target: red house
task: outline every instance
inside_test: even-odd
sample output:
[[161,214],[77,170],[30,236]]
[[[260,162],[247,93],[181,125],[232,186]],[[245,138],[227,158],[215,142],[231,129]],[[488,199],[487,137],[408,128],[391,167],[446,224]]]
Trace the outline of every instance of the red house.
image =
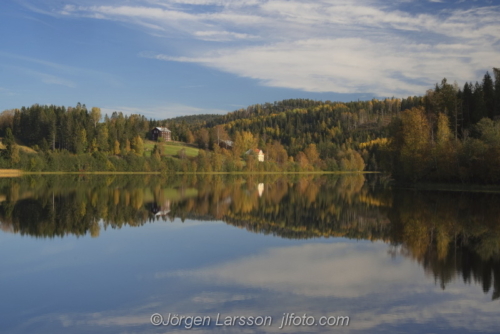
[[163,138],[165,142],[166,141],[171,141],[171,132],[168,128],[164,127],[156,127],[151,131],[152,135],[152,139],[153,141],[157,141],[159,138]]

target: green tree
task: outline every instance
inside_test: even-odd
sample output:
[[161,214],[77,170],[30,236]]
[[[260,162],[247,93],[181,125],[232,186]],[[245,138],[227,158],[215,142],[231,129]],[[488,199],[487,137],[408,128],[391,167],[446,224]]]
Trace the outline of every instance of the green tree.
[[104,124],[100,124],[98,128],[97,139],[98,146],[100,151],[106,152],[109,151],[109,132],[108,127]]
[[75,144],[75,150],[77,154],[81,154],[84,153],[88,145],[87,138],[87,133],[85,129],[82,129],[78,131],[77,130],[77,134]]
[[10,161],[12,165],[15,165],[20,162],[20,157],[19,148],[15,142],[15,141],[14,137],[10,128],[7,128],[5,137],[3,140],[3,142],[6,147],[6,151],[7,157]]
[[494,116],[500,116],[500,70],[499,68],[495,68],[493,69],[494,73],[495,82],[494,95],[494,107],[495,111],[494,112]]
[[487,117],[493,119],[495,115],[495,99],[494,84],[492,79],[489,73],[488,72],[484,75],[483,80],[483,94]]

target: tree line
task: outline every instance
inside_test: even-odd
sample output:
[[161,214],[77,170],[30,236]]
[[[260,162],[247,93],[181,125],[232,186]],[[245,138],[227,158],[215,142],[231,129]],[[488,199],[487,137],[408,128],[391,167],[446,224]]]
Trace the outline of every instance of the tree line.
[[[340,102],[293,99],[254,105],[223,115],[197,115],[161,120],[146,119],[143,115],[124,115],[118,112],[102,116],[100,108],[78,104],[74,107],[48,106],[37,105],[4,111],[0,116],[0,131],[4,146],[0,167],[30,170],[133,171],[194,172],[346,170],[344,171],[387,171],[400,181],[495,182],[500,179],[498,155],[498,119],[500,115],[500,73],[495,68],[493,78],[487,71],[481,83],[467,83],[461,88],[445,79],[420,97],[373,99],[368,101]],[[150,130],[157,126],[167,126],[172,132],[172,139],[196,146],[201,150],[198,156],[187,156],[180,148],[177,155],[166,156],[160,143],[147,153],[144,142],[150,138]],[[254,155],[244,154],[250,149],[261,149],[265,155],[265,163],[259,163]],[[27,152],[19,149],[15,143],[22,143],[34,150]]]
[[409,182],[427,181],[434,182],[450,182],[494,184],[500,181],[500,70],[494,68],[495,80],[494,84],[490,75],[486,73],[482,83],[465,84],[463,90],[444,81],[433,90],[428,91],[424,99],[424,106],[413,108],[405,111],[389,125],[389,141],[384,145],[380,145],[376,148],[386,170],[391,172],[397,180]]

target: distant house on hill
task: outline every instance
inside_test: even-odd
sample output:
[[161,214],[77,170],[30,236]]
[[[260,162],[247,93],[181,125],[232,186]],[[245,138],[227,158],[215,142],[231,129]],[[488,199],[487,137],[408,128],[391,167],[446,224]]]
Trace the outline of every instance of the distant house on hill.
[[159,138],[163,138],[166,141],[171,141],[171,132],[168,128],[164,127],[155,127],[151,132],[153,141],[157,141]]
[[262,150],[258,149],[251,149],[244,153],[247,154],[251,154],[255,155],[258,159],[258,161],[263,162],[264,160],[264,154]]
[[219,146],[222,148],[228,149],[232,149],[234,145],[234,142],[230,140],[222,140],[219,142]]

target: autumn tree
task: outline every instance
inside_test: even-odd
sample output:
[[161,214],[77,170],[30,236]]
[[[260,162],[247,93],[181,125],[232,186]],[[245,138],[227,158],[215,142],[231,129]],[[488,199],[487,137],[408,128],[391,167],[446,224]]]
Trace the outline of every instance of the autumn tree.
[[443,180],[453,178],[457,176],[456,169],[454,166],[456,160],[457,148],[455,144],[459,141],[452,141],[453,135],[450,129],[448,116],[440,112],[437,119],[437,124],[435,145],[432,154],[434,162],[435,177]]
[[410,110],[404,111],[394,127],[394,132],[391,142],[392,147],[396,156],[396,166],[395,171],[398,176],[415,181],[421,178],[426,170],[429,156],[428,156],[430,140],[430,127],[424,112],[423,108],[413,108]]
[[134,137],[130,145],[131,145],[131,149],[133,149],[137,155],[142,156],[144,152],[144,144],[142,138],[138,135],[135,137]]
[[195,138],[192,132],[190,131],[192,130],[188,130],[186,133],[186,143],[191,144],[195,142]]
[[436,142],[438,146],[442,147],[449,143],[451,138],[452,138],[452,134],[450,130],[449,122],[449,118],[443,113],[439,113],[437,121]]
[[282,144],[277,141],[272,142],[274,143],[268,143],[266,146],[266,157],[269,161],[273,161],[280,165],[284,165],[288,160],[288,154],[285,148]]
[[363,171],[365,167],[364,161],[361,155],[356,151],[352,149],[348,148],[349,149],[341,150],[337,155],[337,159],[339,163],[340,170],[347,171]]
[[209,145],[209,142],[210,138],[208,130],[206,128],[202,128],[197,132],[196,136],[196,140],[199,148],[204,149],[208,149]]
[[308,145],[308,146],[304,151],[305,154],[309,162],[314,166],[316,166],[318,163],[320,159],[320,156],[316,146],[316,144],[312,143]]
[[212,130],[212,138],[214,138],[214,140],[213,141],[219,146],[221,141],[229,140],[229,136],[223,125],[216,125]]
[[299,166],[301,170],[305,170],[309,169],[310,165],[310,162],[307,156],[304,152],[300,151],[295,157],[295,161]]
[[113,150],[113,154],[118,155],[119,155],[121,151],[120,148],[120,144],[118,140],[116,140],[114,141]]
[[235,156],[239,156],[250,149],[254,149],[257,148],[258,138],[255,138],[253,134],[250,132],[246,131],[242,131],[240,132],[236,132],[235,136],[235,140],[233,150],[235,152]]
[[90,116],[93,122],[94,126],[94,128],[97,128],[97,125],[101,118],[101,109],[97,107],[93,107],[91,110]]
[[0,129],[5,129],[9,128],[12,129],[14,124],[14,118],[15,110],[4,110],[0,115]]

